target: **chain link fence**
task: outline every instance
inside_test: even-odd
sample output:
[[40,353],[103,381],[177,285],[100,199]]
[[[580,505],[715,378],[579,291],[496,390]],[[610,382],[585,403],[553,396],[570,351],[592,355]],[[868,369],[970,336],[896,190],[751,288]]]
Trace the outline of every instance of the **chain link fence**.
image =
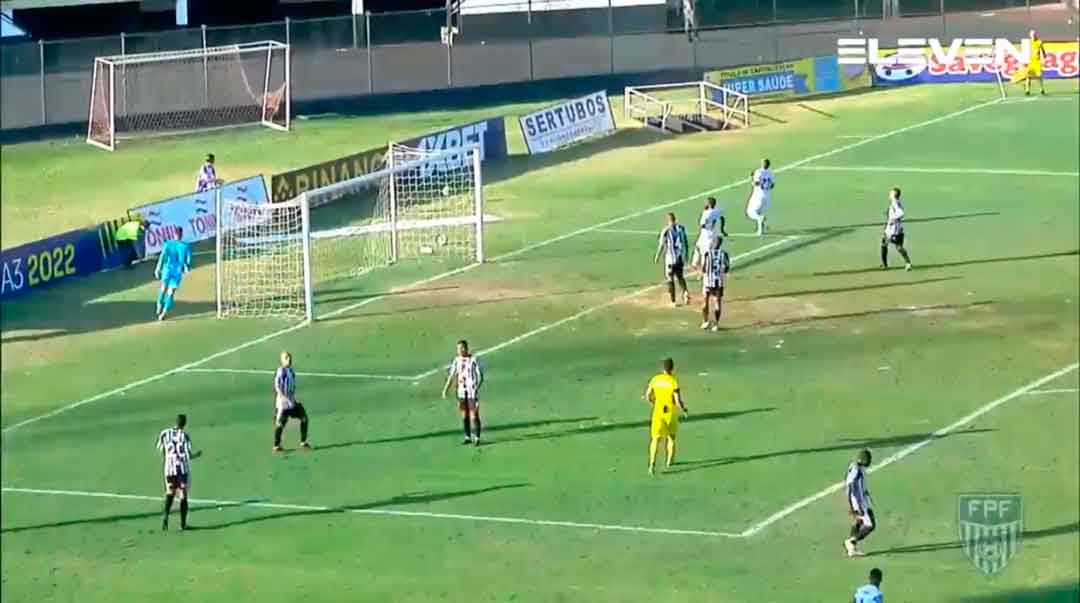
[[1034,26],[1045,39],[1076,39],[1076,13],[1055,0],[821,0],[811,3],[800,0],[696,0],[697,36],[687,36],[681,10],[660,6],[456,15],[457,32],[450,47],[442,42],[441,31],[448,21],[444,10],[358,15],[224,27],[206,27],[90,38],[0,44],[0,127],[7,129],[86,122],[92,63],[96,56],[188,49],[270,40],[292,44],[293,99],[297,102],[575,77],[681,69],[711,69],[834,54],[837,37],[863,35],[883,38],[992,36],[1018,39]]

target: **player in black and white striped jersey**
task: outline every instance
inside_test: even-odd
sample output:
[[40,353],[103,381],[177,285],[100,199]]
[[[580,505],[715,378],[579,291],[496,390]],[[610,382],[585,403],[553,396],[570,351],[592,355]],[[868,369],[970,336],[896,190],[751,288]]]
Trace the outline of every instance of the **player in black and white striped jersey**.
[[678,224],[674,213],[668,213],[666,225],[659,234],[657,251],[654,257],[654,263],[658,263],[661,257],[664,257],[665,269],[665,274],[671,306],[676,306],[676,281],[683,290],[683,304],[690,304],[690,297],[684,275],[684,267],[689,255],[688,242],[686,230],[682,225]]
[[870,493],[866,485],[865,471],[870,465],[873,458],[869,449],[862,449],[854,460],[848,467],[845,478],[845,485],[844,492],[850,515],[854,518],[855,522],[851,529],[849,537],[844,542],[845,550],[849,557],[865,555],[858,547],[858,543],[867,537],[876,527],[876,520],[871,505]]
[[[702,329],[710,329],[715,332],[719,330],[719,322],[722,311],[722,300],[727,274],[730,270],[730,256],[722,247],[723,240],[722,236],[717,235],[713,241],[713,247],[703,254],[702,261],[703,302],[702,311],[703,318]],[[710,322],[710,300],[715,300],[715,310],[713,310],[713,320]]]
[[192,452],[192,442],[186,431],[186,415],[182,414],[177,416],[175,425],[160,432],[155,446],[163,455],[163,462],[165,485],[164,509],[162,523],[162,530],[167,530],[169,518],[174,498],[178,495],[180,499],[181,530],[187,530],[188,496],[190,492],[191,472],[190,461],[201,454]]
[[481,425],[478,394],[484,379],[484,373],[478,358],[471,354],[466,340],[459,340],[457,344],[457,352],[450,364],[447,380],[442,391],[442,397],[446,398],[450,385],[456,381],[459,406],[465,437],[463,444],[473,443],[476,447],[480,445]]
[[280,354],[280,365],[275,373],[274,382],[275,402],[274,421],[275,422],[273,452],[282,452],[281,440],[284,428],[290,418],[294,418],[300,421],[300,449],[307,449],[312,448],[308,442],[308,434],[309,420],[304,406],[298,402],[295,395],[296,389],[296,375],[292,365],[292,357],[289,352],[285,351]]

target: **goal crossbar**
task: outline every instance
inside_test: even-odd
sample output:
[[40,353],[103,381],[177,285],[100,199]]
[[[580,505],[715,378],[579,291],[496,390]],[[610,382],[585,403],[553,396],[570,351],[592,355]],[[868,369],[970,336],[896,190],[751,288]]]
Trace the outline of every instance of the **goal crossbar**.
[[289,45],[273,40],[261,41],[182,50],[165,51],[131,54],[112,55],[96,57],[97,61],[103,61],[119,65],[128,65],[174,59],[195,58],[207,57],[227,54],[251,52],[263,52],[276,49],[283,50],[287,49]]

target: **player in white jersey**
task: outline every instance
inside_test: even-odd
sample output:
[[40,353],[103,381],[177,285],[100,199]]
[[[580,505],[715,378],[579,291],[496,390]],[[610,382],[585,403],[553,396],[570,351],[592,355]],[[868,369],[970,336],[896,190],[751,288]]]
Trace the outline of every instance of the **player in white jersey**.
[[886,222],[880,248],[881,256],[881,264],[883,269],[888,269],[888,245],[892,243],[905,262],[905,270],[910,271],[912,267],[909,255],[904,245],[905,237],[903,222],[905,211],[900,199],[902,191],[897,187],[892,187],[890,191],[890,203],[886,213]]
[[853,603],[884,603],[883,594],[880,587],[883,577],[882,571],[878,568],[872,568],[869,574],[869,583],[861,587],[856,590],[853,599]]
[[471,354],[466,340],[460,340],[457,344],[457,352],[450,364],[448,375],[442,393],[442,397],[446,398],[450,385],[456,381],[459,406],[465,437],[463,444],[473,443],[476,447],[480,445],[481,425],[478,394],[484,379],[484,373],[478,358]]
[[771,192],[775,187],[775,183],[771,169],[769,159],[763,159],[760,167],[751,174],[752,191],[747,202],[746,215],[756,223],[756,234],[760,236],[765,232],[765,216],[770,204]]
[[851,529],[849,538],[844,541],[844,547],[849,557],[865,555],[862,551],[858,549],[858,543],[867,537],[876,527],[876,522],[871,505],[870,493],[866,485],[866,478],[865,471],[870,466],[872,458],[871,452],[867,449],[862,449],[856,458],[848,467],[845,478],[845,485],[844,492],[850,515],[854,518],[854,524]]
[[275,371],[274,382],[275,403],[274,418],[274,437],[273,452],[282,452],[281,440],[284,428],[291,417],[300,421],[300,449],[311,449],[307,440],[308,436],[309,420],[305,408],[296,398],[296,375],[292,365],[292,358],[289,352],[285,351],[280,354],[280,367]]
[[[730,258],[728,254],[722,247],[723,237],[717,236],[714,240],[713,248],[707,251],[703,256],[702,262],[703,284],[702,329],[710,329],[715,332],[719,330],[719,321],[721,316],[722,302],[727,275],[730,270]],[[715,308],[712,321],[710,321],[710,300],[715,300]]]
[[187,417],[181,413],[176,420],[175,426],[161,431],[157,439],[156,448],[162,453],[165,485],[164,509],[162,523],[162,530],[167,530],[169,517],[174,499],[178,495],[180,499],[181,530],[187,530],[188,502],[191,477],[190,461],[198,457],[200,453],[193,453],[191,440],[185,430]]
[[683,292],[683,304],[690,304],[690,297],[684,275],[684,266],[689,252],[686,230],[682,225],[678,224],[674,213],[668,213],[666,225],[659,234],[657,251],[654,257],[654,263],[658,263],[663,256],[665,264],[665,276],[667,283],[670,300],[673,306],[677,305],[676,300],[675,285],[677,281]]
[[208,154],[197,175],[196,182],[196,192],[202,192],[214,189],[222,184],[222,180],[218,178],[215,165],[215,158],[213,154]]
[[702,212],[699,222],[700,229],[698,237],[690,264],[692,268],[700,269],[703,256],[711,249],[717,236],[727,236],[726,229],[726,221],[722,209],[717,208],[717,202],[715,197],[709,197]]

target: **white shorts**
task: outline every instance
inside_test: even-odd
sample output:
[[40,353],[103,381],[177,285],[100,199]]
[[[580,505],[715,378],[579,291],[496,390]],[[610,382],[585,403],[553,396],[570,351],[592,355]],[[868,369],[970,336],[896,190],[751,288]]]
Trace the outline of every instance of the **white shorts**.
[[874,523],[871,515],[869,506],[867,506],[860,508],[857,501],[854,497],[851,497],[849,501],[853,514],[859,523],[868,528],[874,527]]
[[747,203],[746,215],[751,219],[755,220],[764,215],[770,204],[770,198],[768,194],[756,189],[751,195]]

